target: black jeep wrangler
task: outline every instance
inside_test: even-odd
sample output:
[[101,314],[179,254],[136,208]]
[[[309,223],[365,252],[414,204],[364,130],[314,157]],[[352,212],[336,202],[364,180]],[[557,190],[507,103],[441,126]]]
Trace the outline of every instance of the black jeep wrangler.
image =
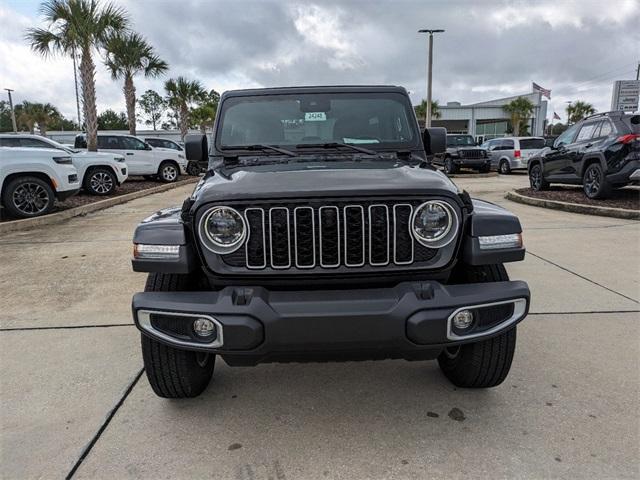
[[135,230],[133,269],[149,273],[144,293],[135,294],[132,305],[134,322],[142,333],[142,349],[146,374],[153,389],[160,397],[194,397],[204,390],[212,377],[216,355],[230,365],[255,365],[262,362],[292,362],[402,358],[409,360],[437,359],[446,377],[461,387],[490,387],[500,384],[508,374],[516,345],[516,325],[528,312],[530,294],[526,282],[510,281],[502,263],[522,260],[524,256],[519,219],[498,206],[472,199],[428,163],[434,153],[445,151],[445,130],[434,128],[420,134],[408,94],[402,87],[355,87],[284,88],[232,91],[222,95],[210,146],[202,134],[187,138],[186,155],[190,160],[208,162],[207,173],[181,207],[162,210],[143,221]]
[[446,137],[446,150],[435,154],[432,160],[434,164],[442,165],[446,174],[454,174],[458,172],[460,168],[468,168],[477,170],[481,173],[486,173],[490,171],[491,167],[491,160],[486,149],[479,147],[473,136],[464,134],[448,134]]

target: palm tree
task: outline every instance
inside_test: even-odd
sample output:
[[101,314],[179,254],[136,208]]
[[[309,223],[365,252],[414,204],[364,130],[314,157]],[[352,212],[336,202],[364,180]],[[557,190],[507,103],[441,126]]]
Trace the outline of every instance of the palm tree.
[[170,79],[165,82],[165,89],[167,96],[167,100],[170,106],[175,109],[178,116],[178,123],[181,133],[183,141],[188,131],[190,120],[190,105],[201,100],[205,97],[206,92],[198,80],[191,81],[181,76],[174,79]]
[[[424,121],[426,116],[427,102],[424,98],[421,103],[414,107],[415,113],[419,121]],[[431,115],[432,119],[437,119],[441,118],[441,113],[439,109],[439,104],[437,100],[432,100],[431,109]]]
[[526,128],[526,125],[532,114],[535,107],[531,101],[524,97],[519,97],[503,106],[503,110],[510,115],[512,130],[513,128],[513,136],[519,136],[521,129]]
[[582,101],[577,101],[568,105],[567,109],[568,123],[574,124],[579,121],[583,118],[590,115],[594,114],[596,111],[592,104]]
[[106,52],[105,63],[111,73],[113,79],[124,79],[123,91],[125,98],[129,130],[131,135],[136,135],[136,117],[135,113],[136,99],[135,88],[132,77],[141,72],[148,78],[156,77],[167,71],[169,65],[157,56],[152,48],[142,36],[136,33],[119,33],[109,38],[105,46]]
[[97,151],[97,116],[95,86],[95,65],[93,61],[93,51],[102,49],[110,35],[127,30],[128,22],[124,10],[111,4],[101,5],[99,0],[48,0],[41,4],[40,12],[48,23],[48,28],[29,28],[25,37],[30,41],[32,49],[45,57],[55,54],[61,54],[74,57],[78,52],[80,59],[80,75],[82,90],[82,95],[88,150]]

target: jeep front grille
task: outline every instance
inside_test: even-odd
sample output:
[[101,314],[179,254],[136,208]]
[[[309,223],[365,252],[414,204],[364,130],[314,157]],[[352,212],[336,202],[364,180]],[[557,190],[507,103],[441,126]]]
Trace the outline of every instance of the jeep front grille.
[[485,156],[482,150],[478,149],[469,149],[467,150],[460,150],[459,153],[461,158],[476,159],[485,158]]
[[287,269],[325,269],[398,266],[429,262],[439,250],[425,247],[414,241],[409,229],[413,210],[421,201],[399,202],[373,202],[338,202],[331,204],[285,204],[241,207],[234,205],[245,217],[248,230],[248,238],[244,246],[232,254],[222,255],[225,265],[253,270],[266,269],[282,270]]

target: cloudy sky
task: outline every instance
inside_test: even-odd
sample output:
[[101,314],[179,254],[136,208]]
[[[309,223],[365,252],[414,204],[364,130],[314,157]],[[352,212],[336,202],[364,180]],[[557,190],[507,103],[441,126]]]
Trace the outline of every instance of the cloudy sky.
[[[169,76],[182,75],[199,80],[207,87],[221,92],[227,89],[266,86],[325,84],[397,84],[407,87],[415,103],[425,96],[427,38],[417,33],[419,28],[441,28],[447,31],[435,39],[433,96],[442,103],[449,101],[473,102],[530,92],[532,80],[553,92],[550,112],[557,111],[563,118],[567,100],[588,100],[600,111],[609,109],[613,80],[634,78],[640,55],[640,0],[438,1],[340,1],[336,0],[276,1],[114,0],[128,11],[134,28],[148,38],[160,56],[170,64]],[[39,0],[0,0],[0,88],[14,88],[14,102],[27,100],[54,103],[71,119],[75,111],[72,63],[68,58],[44,59],[32,53],[24,39],[25,28],[43,25],[39,15]],[[125,110],[120,84],[112,81],[98,60],[97,88],[98,109]],[[139,79],[136,83],[139,94],[150,87],[162,92],[162,80]]]

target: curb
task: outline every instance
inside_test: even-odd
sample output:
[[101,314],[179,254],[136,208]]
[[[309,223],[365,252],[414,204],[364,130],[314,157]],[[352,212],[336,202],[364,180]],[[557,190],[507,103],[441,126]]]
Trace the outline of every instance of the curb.
[[539,199],[522,195],[513,191],[510,191],[505,194],[505,198],[512,201],[523,204],[550,209],[558,210],[575,213],[633,220],[640,220],[640,211],[627,209],[595,206],[543,199]]
[[39,217],[9,221],[0,223],[0,234],[31,229],[37,227],[55,224],[68,219],[108,208],[128,202],[145,196],[163,192],[171,189],[197,182],[201,178],[197,177],[192,179],[185,180],[174,183],[167,184],[106,199],[43,216]]

